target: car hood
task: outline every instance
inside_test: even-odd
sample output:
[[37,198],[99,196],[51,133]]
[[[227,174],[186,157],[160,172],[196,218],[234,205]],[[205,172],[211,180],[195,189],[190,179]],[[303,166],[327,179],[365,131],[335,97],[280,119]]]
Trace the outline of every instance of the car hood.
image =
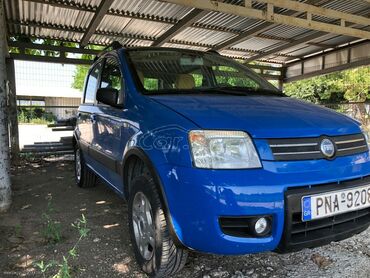
[[222,96],[218,95],[210,96],[203,95],[199,96],[189,95],[165,95],[161,96],[151,96],[152,99],[166,106],[187,118],[203,129],[213,129],[242,130],[248,132],[253,138],[280,138],[303,137],[314,137],[324,135],[331,136],[347,134],[352,134],[360,132],[359,123],[348,117],[328,109],[299,100],[287,97],[255,96]]

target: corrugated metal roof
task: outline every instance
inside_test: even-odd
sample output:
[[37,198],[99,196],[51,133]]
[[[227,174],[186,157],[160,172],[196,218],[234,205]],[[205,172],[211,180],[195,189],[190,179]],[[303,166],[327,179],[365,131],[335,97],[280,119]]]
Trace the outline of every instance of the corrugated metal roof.
[[111,7],[114,10],[125,11],[129,11],[134,13],[155,15],[160,17],[169,18],[181,19],[193,9],[191,8],[185,7],[168,3],[150,0],[128,0],[130,1],[124,0],[115,0]]
[[222,32],[191,27],[189,27],[174,37],[173,39],[177,41],[186,41],[190,42],[197,43],[199,42],[203,44],[216,45],[226,40],[226,38],[227,40],[235,36],[231,34],[226,32]]
[[135,35],[140,36],[145,36],[154,38],[159,36],[169,29],[173,25],[167,24],[138,19],[123,18],[119,18],[117,21],[117,16],[106,15],[100,24],[97,29],[98,31],[102,31],[118,33]]
[[[92,19],[95,11],[100,4],[102,0],[44,0],[45,4],[39,2],[43,0],[4,0],[9,34],[13,36],[22,35],[43,38],[52,38],[80,42]],[[99,24],[95,33],[90,39],[90,43],[101,44],[105,45],[117,40],[126,45],[135,46],[149,46],[190,13],[194,10],[188,7],[152,0],[115,0],[107,13]],[[206,50],[228,41],[246,32],[257,30],[265,21],[216,12],[205,12],[203,17],[197,20],[189,27],[183,29],[175,34],[164,46],[189,48],[201,50]],[[249,37],[230,45],[233,49],[224,49],[221,54],[235,57],[246,58],[250,57],[252,53],[263,53],[286,45],[287,49],[283,51],[279,50],[280,55],[269,55],[262,59],[271,59],[276,62],[283,62],[290,59],[287,55],[299,56],[309,54],[321,48],[319,46],[305,45],[300,44],[294,47],[289,47],[289,41],[294,41],[316,32],[302,28],[283,25],[275,25],[271,24],[271,28],[260,32],[252,32],[259,36]],[[368,16],[370,9],[370,4],[362,0],[322,0],[315,3],[321,6],[349,13]],[[355,39],[345,36],[329,35],[322,37],[318,37],[314,42],[322,44],[322,47],[341,44]],[[266,4],[253,1],[253,8],[262,10],[266,8]],[[244,6],[244,0],[224,0],[224,2]],[[318,20],[326,22],[333,22],[333,19],[322,17],[313,17]],[[279,13],[286,13],[287,9],[279,9],[274,10]],[[313,2],[310,0],[300,0],[300,2]],[[47,2],[55,2],[57,5],[51,5]],[[301,13],[300,17],[305,17],[305,13]]]
[[208,47],[195,46],[189,45],[180,44],[172,43],[166,43],[162,46],[165,47],[180,48],[187,49],[191,49],[201,51],[205,51],[209,49]]
[[252,38],[244,41],[234,46],[233,47],[241,49],[250,50],[254,50],[267,51],[278,46],[288,43],[287,42],[271,39],[269,39],[254,37]]
[[306,34],[309,30],[303,28],[284,25],[278,25],[262,33],[263,35],[272,36],[277,36],[281,38],[290,39],[298,39]]
[[263,23],[263,21],[252,19],[245,18],[233,15],[215,12],[209,12],[203,17],[199,20],[196,22],[199,24],[203,24],[207,25],[221,27],[219,28],[232,29],[241,32],[246,31],[251,28],[253,28],[259,24]]

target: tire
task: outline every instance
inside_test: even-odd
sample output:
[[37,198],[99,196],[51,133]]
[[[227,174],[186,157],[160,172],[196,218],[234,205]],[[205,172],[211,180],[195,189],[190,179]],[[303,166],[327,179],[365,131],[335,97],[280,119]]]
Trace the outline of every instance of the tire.
[[[188,253],[187,251],[175,245],[170,235],[169,230],[168,223],[165,216],[163,206],[160,199],[155,185],[153,179],[142,176],[139,176],[132,181],[132,185],[129,197],[128,207],[129,217],[129,231],[135,256],[140,268],[151,277],[170,277],[177,272],[182,269],[186,262]],[[138,219],[136,211],[138,211],[138,204],[143,202],[137,202],[142,198],[146,198],[145,202],[149,204],[152,222],[151,229],[152,237],[142,236],[145,232],[138,232]],[[137,237],[142,239],[145,238],[152,238],[147,245],[138,243]],[[144,251],[140,251],[140,245],[145,247]],[[145,209],[143,204],[141,208]],[[135,237],[135,228],[137,235]],[[143,230],[149,230],[144,228]],[[144,213],[143,215],[148,215]]]
[[[74,153],[75,163],[75,168],[74,166],[75,172],[75,181],[77,185],[78,186],[82,188],[87,188],[94,187],[96,183],[96,176],[86,165],[84,161],[82,152],[78,146],[79,145],[76,145]],[[80,170],[77,169],[79,168]]]

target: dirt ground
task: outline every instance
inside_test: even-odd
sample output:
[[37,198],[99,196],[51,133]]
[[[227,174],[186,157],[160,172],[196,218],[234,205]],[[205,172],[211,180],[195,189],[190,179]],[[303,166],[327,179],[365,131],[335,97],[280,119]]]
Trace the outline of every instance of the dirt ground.
[[[127,205],[101,182],[93,189],[79,189],[74,185],[73,174],[73,163],[69,161],[46,162],[41,160],[30,163],[25,163],[13,170],[12,178],[13,184],[13,203],[9,212],[0,216],[0,277],[43,277],[35,264],[41,260],[61,262],[78,238],[78,232],[70,225],[83,213],[86,217],[91,230],[87,238],[83,239],[79,245],[77,258],[69,262],[75,277],[145,277],[138,268],[134,260],[128,233],[127,220]],[[254,277],[370,277],[370,229],[350,239],[323,247],[290,254],[279,255],[274,253],[230,257],[206,255],[191,253],[185,268],[177,277]],[[42,214],[47,211],[49,200],[55,211],[49,214],[55,220],[60,222],[62,237],[60,242],[53,244],[46,242],[42,233],[44,220]],[[51,276],[57,272],[55,267],[48,270],[47,277]]]

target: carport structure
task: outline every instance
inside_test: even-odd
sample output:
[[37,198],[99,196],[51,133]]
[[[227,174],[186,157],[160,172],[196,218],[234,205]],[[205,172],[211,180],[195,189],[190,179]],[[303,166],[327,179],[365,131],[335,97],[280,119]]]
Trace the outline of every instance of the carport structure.
[[[96,50],[89,49],[88,44],[108,45],[115,40],[126,46],[157,46],[187,48],[205,51],[214,50],[248,64],[269,80],[277,80],[279,84],[331,72],[370,64],[370,0],[305,0],[301,1],[283,0],[161,0],[2,0],[0,10],[2,24],[6,24],[0,30],[3,43],[7,42],[12,51],[8,56],[4,47],[1,52],[0,80],[11,80],[10,86],[15,92],[13,59],[69,64],[90,64],[92,60],[84,60],[73,54],[97,54]],[[79,48],[62,45],[51,45],[27,42],[24,38],[51,39],[63,42],[74,42],[79,44]],[[3,135],[1,142],[0,168],[8,169],[7,163],[8,153],[2,150],[8,149],[8,140]],[[36,49],[58,53],[52,57],[30,55],[28,49]],[[1,100],[1,109],[5,111],[7,105],[5,83],[2,83],[0,92]],[[15,126],[16,118],[14,111],[7,110]],[[5,120],[2,120],[2,134],[8,130]],[[0,198],[2,193],[4,186],[0,183]],[[15,103],[11,98],[8,103]],[[0,170],[0,178],[4,175]],[[4,64],[7,56],[7,66]]]
[[58,60],[39,57],[27,57],[23,49],[32,48],[60,51],[59,62],[87,63],[84,61],[67,61],[65,53],[96,53],[82,48],[89,44],[107,45],[116,40],[127,46],[158,46],[188,48],[206,51],[212,49],[218,51],[222,54],[249,62],[256,61],[268,63],[260,65],[251,65],[267,78],[283,82],[366,64],[370,64],[370,57],[367,49],[370,36],[370,0],[311,0],[301,1],[281,0],[277,1],[269,0],[227,0],[223,1],[197,0],[130,0],[126,1],[114,0],[5,0],[5,8],[8,36],[20,36],[53,39],[80,43],[81,49],[33,45],[11,41],[10,46],[18,48],[20,53],[10,55],[14,58],[47,61]]

